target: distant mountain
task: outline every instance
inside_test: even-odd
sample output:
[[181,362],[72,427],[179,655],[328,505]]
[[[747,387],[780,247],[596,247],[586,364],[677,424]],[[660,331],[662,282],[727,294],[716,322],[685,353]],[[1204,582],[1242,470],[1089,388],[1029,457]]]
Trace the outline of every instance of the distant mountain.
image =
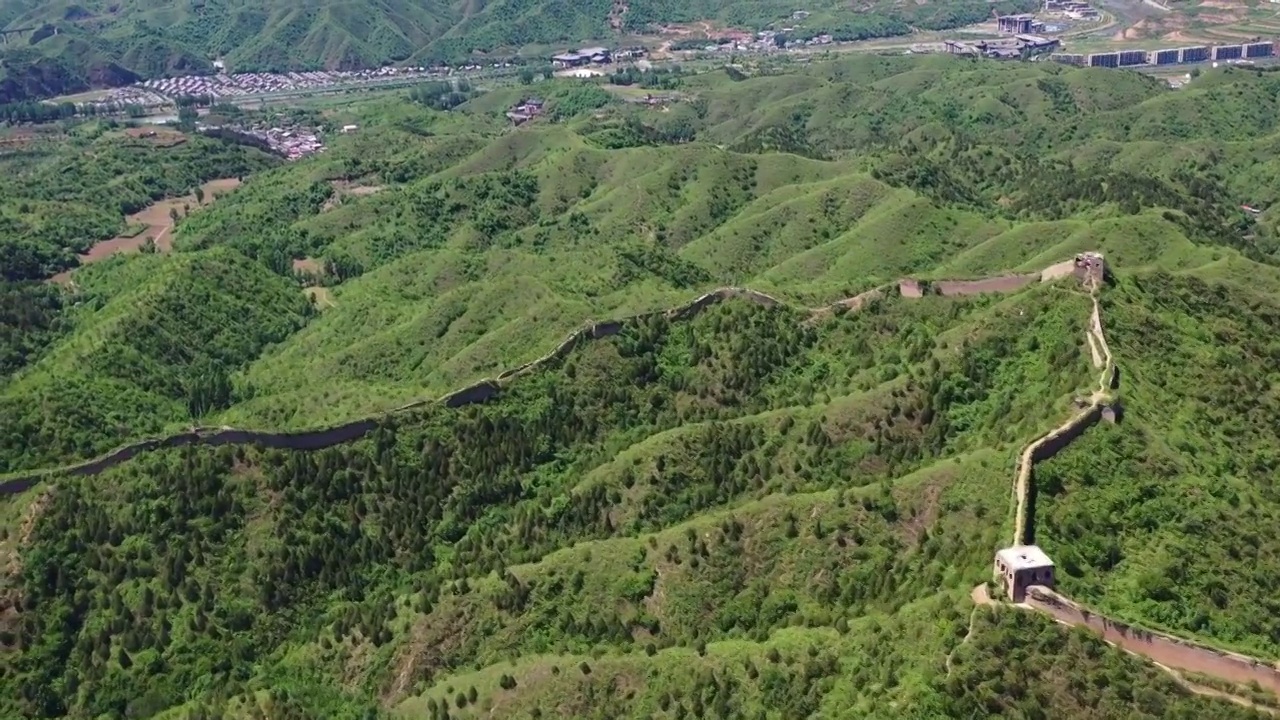
[[[409,60],[421,62],[514,52],[533,45],[570,45],[591,40],[606,40],[618,32],[642,32],[663,24],[709,19],[721,25],[758,29],[772,24],[793,26],[791,4],[776,0],[730,3],[725,0],[698,0],[692,3],[649,0],[618,4],[610,0],[428,0],[352,0],[345,2],[259,0],[169,0],[158,2],[89,0],[36,3],[26,0],[0,0],[0,26],[10,33],[0,51],[0,103],[131,82],[135,75],[144,77],[210,71],[214,59],[223,58],[235,70],[353,69]],[[993,7],[1015,11],[1034,4],[1033,0],[1009,0],[994,6],[983,0],[899,5],[889,0],[876,0],[855,12],[837,0],[818,0],[800,33],[832,32],[848,39],[906,34],[913,28],[936,29],[975,23],[989,16]]]

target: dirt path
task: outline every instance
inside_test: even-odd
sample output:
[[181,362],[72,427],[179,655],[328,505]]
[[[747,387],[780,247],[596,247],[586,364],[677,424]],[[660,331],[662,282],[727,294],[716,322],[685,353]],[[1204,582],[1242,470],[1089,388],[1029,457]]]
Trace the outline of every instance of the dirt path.
[[[206,206],[212,203],[220,196],[232,191],[242,183],[238,178],[223,178],[204,183],[201,187],[204,202],[198,202],[195,194],[161,200],[125,218],[129,226],[145,225],[145,229],[134,236],[119,236],[96,243],[85,253],[78,256],[81,266],[98,262],[120,252],[138,252],[149,239],[153,240],[159,253],[172,250],[172,232],[174,225],[171,209],[181,217],[191,208]],[[50,278],[50,282],[65,283],[70,281],[74,268],[57,274]]]
[[1090,331],[1086,331],[1086,337],[1089,347],[1093,366],[1097,369],[1103,368],[1103,358],[1099,350],[1094,334]]
[[1273,716],[1280,715],[1280,710],[1264,705],[1259,704],[1246,698],[1218,690],[1214,688],[1196,683],[1185,678],[1181,673],[1174,669],[1153,661],[1152,664],[1161,669],[1173,677],[1175,681],[1185,689],[1195,694],[1203,696],[1226,700],[1245,707],[1267,713]]
[[959,649],[973,637],[977,612],[983,607],[994,604],[990,597],[986,582],[974,587],[970,594],[974,606],[970,614],[967,632],[960,642],[947,656],[945,662],[946,673],[949,677],[952,673],[954,656]]

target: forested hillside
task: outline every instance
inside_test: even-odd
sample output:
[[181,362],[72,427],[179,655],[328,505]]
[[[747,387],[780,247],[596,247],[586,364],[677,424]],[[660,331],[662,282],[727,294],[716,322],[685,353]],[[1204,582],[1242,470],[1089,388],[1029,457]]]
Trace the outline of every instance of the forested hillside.
[[[380,705],[413,716],[484,712],[586,714],[607,704],[612,713],[703,712],[715,717],[781,713],[790,717],[846,706],[879,715],[904,702],[924,716],[1050,703],[1062,718],[1100,713],[1232,712],[1187,696],[1170,682],[1081,636],[1068,640],[1041,620],[982,613],[982,642],[960,652],[950,678],[943,661],[965,633],[968,618],[956,599],[985,574],[991,548],[1004,536],[1010,453],[995,449],[1034,432],[1048,405],[1064,411],[1073,391],[1091,382],[1080,340],[1088,300],[1066,286],[1045,286],[1005,300],[895,299],[808,326],[789,310],[729,304],[686,323],[648,322],[574,353],[554,370],[523,380],[494,404],[431,412],[383,427],[370,441],[311,454],[200,450],[153,455],[98,478],[59,481],[28,541],[19,586],[27,612],[12,630],[17,658],[8,694],[24,714],[145,714],[180,706],[179,717],[266,711],[353,718]],[[991,644],[1019,647],[1018,701],[989,689]],[[1057,688],[1105,667],[1117,683],[1106,691],[1063,698]],[[1080,657],[1064,678],[1042,664],[1061,652]],[[211,677],[210,692],[190,692],[198,677]]]
[[185,195],[207,180],[245,176],[278,163],[278,159],[254,149],[194,135],[175,145],[163,145],[125,133],[108,123],[87,125],[70,136],[60,136],[60,140],[0,155],[0,165],[5,171],[0,178],[0,281],[37,280],[77,265],[76,255],[86,252],[97,242],[111,238],[126,229],[125,215],[137,212],[158,199]]
[[[1060,588],[1074,599],[1130,622],[1274,659],[1273,538],[1280,274],[1274,216],[1277,74],[1230,69],[1209,72],[1176,94],[1137,74],[939,59],[861,57],[826,63],[674,75],[671,106],[646,108],[594,83],[539,82],[548,113],[516,129],[501,114],[530,90],[495,88],[446,113],[391,95],[333,110],[334,120],[359,124],[318,156],[285,166],[253,166],[243,186],[178,223],[172,252],[130,254],[75,270],[66,286],[9,283],[0,297],[0,469],[53,468],[139,438],[199,425],[276,430],[323,427],[374,415],[378,426],[360,440],[302,453],[241,445],[155,450],[93,476],[54,476],[0,506],[0,717],[600,717],[1260,717],[1264,711],[1191,692],[1183,680],[1030,611],[969,600],[1014,529],[1011,489],[1021,448],[1075,413],[1097,388],[1099,360],[1086,334],[1094,299],[1071,274],[971,297],[941,295],[938,281],[1035,272],[1090,249],[1104,252],[1112,272],[1096,296],[1119,374],[1119,423],[1100,423],[1035,471],[1031,533],[1058,562]],[[500,384],[488,402],[379,414],[513,369],[551,352],[571,330],[613,318],[622,324]],[[750,287],[778,301],[725,300],[696,312],[662,314],[718,286]],[[921,279],[922,298],[895,292],[900,277]],[[59,191],[56,178],[35,173],[31,193]],[[1226,688],[1237,696],[1280,705],[1260,691]]]

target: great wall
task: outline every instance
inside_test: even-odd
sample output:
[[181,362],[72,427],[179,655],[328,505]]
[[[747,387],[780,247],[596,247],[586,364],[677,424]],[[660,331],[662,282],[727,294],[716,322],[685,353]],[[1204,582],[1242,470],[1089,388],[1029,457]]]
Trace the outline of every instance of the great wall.
[[[584,342],[616,335],[627,325],[661,317],[674,321],[688,321],[715,304],[732,299],[739,299],[766,307],[786,306],[786,302],[762,292],[740,287],[723,287],[708,292],[683,305],[606,321],[591,322],[571,333],[551,351],[541,357],[436,398],[418,400],[387,411],[330,427],[295,431],[276,431],[226,427],[196,427],[162,436],[141,439],[93,458],[59,467],[15,472],[0,477],[0,496],[21,493],[43,480],[58,475],[86,476],[95,475],[147,452],[193,445],[258,445],[266,448],[307,451],[321,449],[358,440],[373,431],[381,421],[432,405],[454,408],[488,401],[497,396],[505,384],[559,361]],[[1018,290],[1033,281],[1049,282],[1078,272],[1073,259],[1051,265],[1038,273],[1009,275],[977,280],[938,281],[930,284],[906,278],[817,308],[804,308],[812,321],[839,311],[859,309],[868,301],[896,288],[902,297],[918,298],[930,291],[943,296],[962,296]]]
[[[690,320],[709,307],[729,299],[740,299],[767,307],[786,306],[785,302],[759,291],[726,286],[704,294],[682,306],[584,325],[543,356],[440,397],[412,402],[382,413],[331,427],[293,432],[278,432],[222,427],[194,427],[187,431],[141,440],[80,463],[13,474],[0,482],[0,496],[21,493],[56,475],[93,476],[146,452],[186,446],[254,445],[266,448],[305,451],[318,450],[362,439],[386,419],[434,404],[452,409],[492,400],[509,382],[559,361],[584,342],[616,335],[627,325],[659,317],[674,321]],[[1101,254],[1086,253],[1052,265],[1037,273],[1016,274],[976,280],[918,281],[909,277],[818,308],[806,308],[810,322],[841,310],[854,311],[894,290],[904,298],[921,298],[928,294],[955,296],[1013,292],[1035,282],[1050,282],[1073,274],[1092,296],[1092,309],[1085,333],[1095,367],[1101,370],[1098,385],[1081,409],[1061,425],[1030,442],[1019,455],[1013,486],[1015,512],[1013,546],[1030,544],[1033,540],[1027,528],[1028,502],[1033,490],[1034,466],[1055,456],[1102,418],[1114,420],[1119,410],[1113,403],[1113,391],[1118,387],[1119,373],[1103,329],[1098,299],[1107,272]],[[1235,684],[1253,683],[1280,696],[1280,672],[1275,664],[1118,621],[1095,612],[1042,585],[1032,585],[1023,601],[1003,604],[1044,613],[1065,625],[1087,628],[1122,650],[1146,657],[1192,691],[1215,695],[1252,706],[1246,699],[1186,683],[1174,670],[1192,671]],[[975,605],[992,603],[983,585],[973,591]],[[951,669],[953,651],[946,658],[947,671]]]

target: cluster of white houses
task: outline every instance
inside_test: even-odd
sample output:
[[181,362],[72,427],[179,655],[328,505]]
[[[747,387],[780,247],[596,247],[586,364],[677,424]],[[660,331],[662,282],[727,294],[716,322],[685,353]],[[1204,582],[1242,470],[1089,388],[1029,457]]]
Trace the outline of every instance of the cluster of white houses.
[[612,52],[606,47],[586,47],[573,51],[569,51],[552,56],[551,59],[554,67],[561,68],[577,67],[590,64],[609,64],[612,59]]

